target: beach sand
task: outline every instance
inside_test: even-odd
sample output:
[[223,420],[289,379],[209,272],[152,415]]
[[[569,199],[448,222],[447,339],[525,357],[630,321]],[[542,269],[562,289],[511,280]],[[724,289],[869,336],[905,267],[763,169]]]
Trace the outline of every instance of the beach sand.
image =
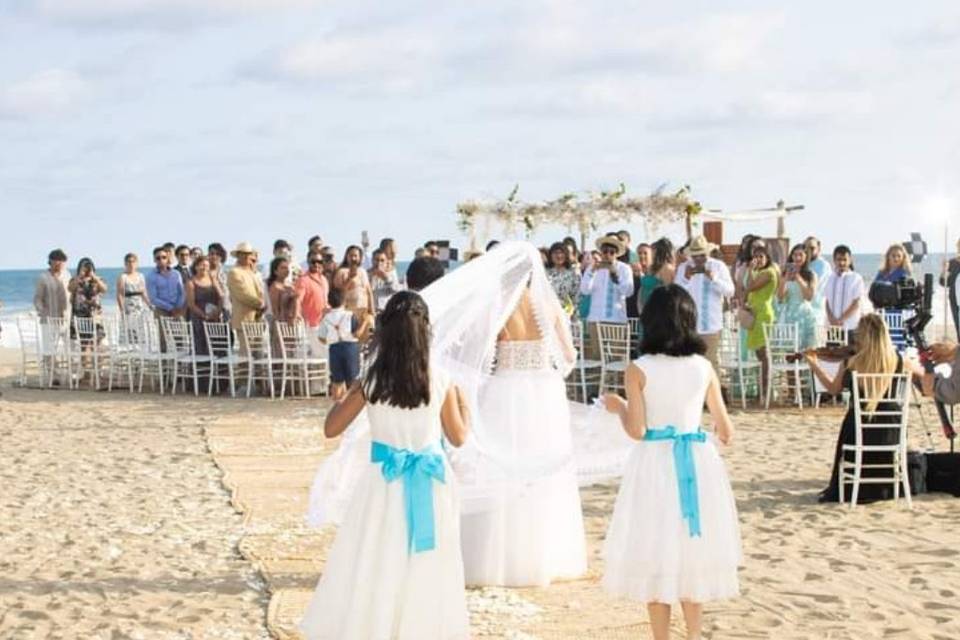
[[[0,352],[0,453],[0,542],[0,638],[290,638],[318,577],[334,530],[308,530],[301,520],[314,468],[337,444],[323,439],[321,424],[326,402],[171,398],[145,394],[45,391],[10,388],[10,352]],[[741,576],[742,598],[706,606],[706,638],[927,639],[946,640],[960,638],[960,501],[945,495],[916,496],[912,512],[902,502],[865,505],[851,511],[838,505],[817,505],[815,495],[826,483],[842,411],[834,409],[734,413],[738,439],[725,453],[739,508],[745,557]],[[489,589],[469,591],[473,631],[477,638],[607,639],[648,637],[642,606],[609,598],[598,588],[603,566],[599,550],[617,491],[616,482],[582,489],[590,552],[589,575],[542,589]],[[910,438],[915,447],[926,446],[916,410]],[[683,638],[682,623],[676,618],[673,636]],[[934,428],[933,438],[942,451],[943,439]]]

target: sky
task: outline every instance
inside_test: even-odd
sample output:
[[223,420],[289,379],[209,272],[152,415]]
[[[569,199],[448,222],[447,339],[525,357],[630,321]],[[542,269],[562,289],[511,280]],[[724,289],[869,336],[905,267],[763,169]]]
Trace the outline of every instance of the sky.
[[[942,247],[944,219],[951,224],[951,246],[960,232],[960,6],[955,2],[673,2],[385,2],[316,0],[0,0],[0,188],[1,268],[41,267],[50,248],[61,246],[73,260],[86,254],[102,265],[120,265],[127,250],[147,254],[156,243],[252,242],[266,252],[276,237],[290,240],[299,254],[314,233],[342,250],[368,229],[372,238],[395,237],[403,257],[428,238],[466,242],[456,227],[455,205],[464,199],[503,198],[518,184],[520,198],[531,201],[616,187],[622,181],[635,196],[688,184],[703,205],[732,211],[773,205],[778,199],[807,206],[786,223],[789,236],[819,235],[827,246],[846,241],[857,253],[876,252],[916,231]],[[731,244],[749,230],[773,236],[775,222],[727,225],[724,240]],[[533,238],[544,243],[567,234],[564,228],[548,228]],[[652,230],[680,240],[682,228]],[[640,222],[630,227],[636,240],[648,234]]]

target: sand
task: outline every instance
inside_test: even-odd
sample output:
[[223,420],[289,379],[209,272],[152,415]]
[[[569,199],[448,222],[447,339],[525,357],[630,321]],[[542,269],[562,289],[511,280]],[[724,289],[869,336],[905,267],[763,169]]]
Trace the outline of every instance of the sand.
[[[320,426],[326,402],[169,398],[148,395],[11,389],[8,376],[0,385],[0,483],[0,638],[289,638],[318,577],[335,531],[306,529],[301,519],[314,467],[337,443],[324,440]],[[960,500],[944,495],[917,495],[912,512],[902,502],[865,505],[851,511],[838,505],[818,505],[814,498],[828,476],[841,411],[830,409],[734,412],[738,440],[725,453],[739,507],[745,555],[740,599],[707,605],[707,638],[950,639],[960,638]],[[472,627],[477,638],[591,638],[597,640],[646,637],[645,611],[637,604],[607,598],[597,584],[603,568],[599,550],[618,485],[611,483],[582,490],[591,558],[588,576],[542,589],[490,589],[469,591]],[[914,411],[910,442],[925,447],[924,432]],[[683,638],[682,625],[676,620],[674,637]]]

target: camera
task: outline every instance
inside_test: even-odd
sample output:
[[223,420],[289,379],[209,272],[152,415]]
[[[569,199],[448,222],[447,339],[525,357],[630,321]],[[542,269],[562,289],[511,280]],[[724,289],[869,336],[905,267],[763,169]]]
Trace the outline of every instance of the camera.
[[932,283],[927,286],[926,282],[922,285],[911,279],[904,278],[894,283],[875,281],[870,287],[868,297],[876,309],[913,309],[917,311],[924,310],[925,290],[932,290]]

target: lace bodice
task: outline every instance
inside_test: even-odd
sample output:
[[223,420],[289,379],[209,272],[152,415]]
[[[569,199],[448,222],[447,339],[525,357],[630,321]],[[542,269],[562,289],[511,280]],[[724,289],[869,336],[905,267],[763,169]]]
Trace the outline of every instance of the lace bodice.
[[526,340],[524,341],[502,341],[497,343],[496,364],[498,370],[541,370],[550,368],[548,352],[545,340]]

